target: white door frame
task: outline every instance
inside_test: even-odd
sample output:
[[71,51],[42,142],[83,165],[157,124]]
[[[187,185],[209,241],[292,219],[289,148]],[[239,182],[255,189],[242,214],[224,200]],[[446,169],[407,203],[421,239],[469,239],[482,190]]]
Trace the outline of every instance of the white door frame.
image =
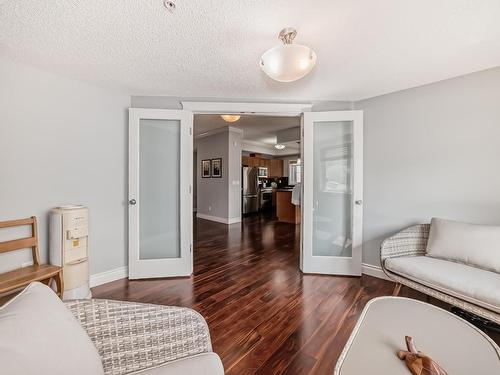
[[308,103],[259,103],[237,102],[209,102],[187,101],[182,101],[181,103],[184,110],[189,110],[196,114],[232,114],[239,113],[247,115],[274,116],[281,116],[288,117],[299,116],[304,112],[312,111],[312,104]]
[[[350,114],[356,125],[355,140],[356,144],[361,145],[361,148],[356,150],[358,157],[356,158],[357,164],[353,166],[358,172],[355,189],[353,202],[358,201],[362,203],[363,187],[363,173],[362,169],[363,151],[363,110],[340,110],[312,112],[312,104],[308,103],[275,103],[219,102],[181,101],[183,109],[190,110],[195,114],[241,113],[247,115],[282,116],[302,116],[302,120],[309,115],[316,116],[317,114],[334,112],[344,120],[348,120]],[[362,218],[363,210],[362,205],[356,205],[353,214],[353,230],[356,230],[356,243],[353,242],[353,260],[349,261],[351,268],[349,272],[342,274],[361,275],[362,269]],[[300,268],[302,272],[307,273],[307,263],[304,270],[304,252],[306,249],[304,245],[305,233],[303,232],[305,228],[304,223],[308,221],[312,231],[312,217],[305,217],[306,211],[302,206],[301,215],[301,237]],[[341,268],[332,272],[323,272],[333,274],[342,269],[346,269],[348,265],[341,261]],[[310,157],[306,157],[303,149],[304,143],[301,141],[301,154],[304,159],[310,159]],[[304,165],[303,172],[304,180],[307,175],[305,171],[309,166]],[[304,184],[302,184],[302,197],[304,197]],[[308,130],[313,131],[312,127]],[[304,131],[303,125],[301,130]],[[312,211],[308,214],[312,215]],[[356,267],[352,267],[355,263]]]
[[[360,276],[362,272],[362,235],[363,213],[362,201],[363,197],[363,110],[347,110],[340,111],[305,112],[302,117],[302,136],[301,145],[303,160],[303,181],[310,180],[310,184],[302,183],[302,214],[301,239],[302,243],[301,252],[301,270],[305,273],[335,274]],[[353,163],[351,215],[352,245],[352,257],[328,256],[313,256],[313,214],[314,210],[313,187],[314,160],[313,155],[313,122],[332,122],[334,121],[353,121]]]
[[[191,111],[178,110],[129,108],[129,169],[128,222],[129,278],[134,279],[142,278],[188,276],[192,274],[193,261],[192,256],[192,239],[193,233],[192,212],[193,138],[192,134],[193,116]],[[139,259],[139,217],[140,197],[139,174],[139,128],[141,119],[180,120],[180,135],[181,169],[189,172],[180,174],[180,236],[180,258],[153,259]]]
[[[270,103],[226,102],[181,101],[183,111],[177,111],[183,113],[188,113],[191,117],[191,125],[194,114],[209,114],[232,113],[239,113],[247,115],[276,116],[297,116],[304,115],[308,113],[321,113],[319,112],[310,112],[313,105],[309,103]],[[304,214],[305,210],[302,209],[301,245],[300,258],[300,269],[303,270],[304,237],[303,232]],[[191,205],[182,212],[188,212],[191,222],[191,229],[190,240],[192,244],[192,196],[190,193]],[[129,211],[129,248],[131,240],[138,241],[138,238],[131,238],[130,216],[133,214]],[[192,169],[188,175],[190,180],[189,186],[193,185],[193,174]],[[192,273],[193,260],[191,251],[190,258],[191,266],[190,273]],[[160,109],[147,109],[147,111],[164,111]],[[191,155],[193,147],[193,139],[191,136]],[[139,111],[143,110],[138,108],[132,108],[130,110]],[[347,111],[334,111],[337,112],[354,112],[349,110]],[[362,111],[354,111],[356,112],[362,115]],[[129,179],[130,177],[130,165],[129,167]],[[301,150],[302,156],[305,153]],[[360,249],[362,244],[359,244]],[[304,197],[304,191],[302,193]]]

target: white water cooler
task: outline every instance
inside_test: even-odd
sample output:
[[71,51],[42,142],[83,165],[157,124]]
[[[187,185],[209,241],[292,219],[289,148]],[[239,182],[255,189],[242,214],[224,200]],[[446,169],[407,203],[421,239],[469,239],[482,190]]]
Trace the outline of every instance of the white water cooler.
[[71,205],[69,206],[63,206],[52,209],[50,213],[50,233],[49,237],[50,259],[50,263],[54,265],[61,266],[63,270],[64,288],[63,300],[91,298],[91,294],[89,282],[89,242],[88,237],[89,233],[88,214],[88,208],[78,205]]

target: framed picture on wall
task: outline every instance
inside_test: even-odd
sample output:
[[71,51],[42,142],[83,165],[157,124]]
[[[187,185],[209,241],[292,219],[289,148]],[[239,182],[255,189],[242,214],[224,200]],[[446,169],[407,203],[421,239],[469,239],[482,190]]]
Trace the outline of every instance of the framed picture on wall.
[[202,178],[210,178],[211,176],[211,161],[210,159],[206,159],[201,161],[201,174]]
[[211,171],[213,179],[214,178],[221,178],[222,176],[222,159],[220,158],[215,158],[211,160],[211,165],[212,167]]

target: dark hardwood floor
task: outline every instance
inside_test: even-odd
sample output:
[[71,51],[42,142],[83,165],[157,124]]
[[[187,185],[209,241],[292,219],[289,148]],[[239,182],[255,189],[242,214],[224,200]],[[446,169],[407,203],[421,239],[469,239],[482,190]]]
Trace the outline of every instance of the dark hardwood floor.
[[[299,257],[299,226],[281,223],[265,216],[246,217],[241,224],[226,225],[199,219],[195,220],[194,242],[194,276],[187,278],[129,281],[124,279],[93,288],[93,297],[190,307],[201,313],[208,322],[215,352],[221,356],[227,374],[331,374],[338,358],[366,302],[376,296],[391,295],[393,288],[393,283],[369,276],[357,277],[338,277],[301,274],[298,267]],[[403,288],[402,295],[425,300],[420,293]],[[438,300],[430,302],[443,306]]]

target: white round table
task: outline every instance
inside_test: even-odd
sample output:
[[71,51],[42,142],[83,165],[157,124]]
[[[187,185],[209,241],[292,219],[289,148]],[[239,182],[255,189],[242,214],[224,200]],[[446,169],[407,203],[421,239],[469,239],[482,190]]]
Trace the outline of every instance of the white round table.
[[445,310],[417,300],[399,297],[381,297],[373,299],[367,303],[337,363],[335,370],[335,375],[400,375],[411,374],[404,361],[399,359],[396,354],[400,350],[406,350],[405,335],[413,337],[416,348],[429,356],[451,375],[487,375],[500,374],[500,349],[487,335],[466,321]]

